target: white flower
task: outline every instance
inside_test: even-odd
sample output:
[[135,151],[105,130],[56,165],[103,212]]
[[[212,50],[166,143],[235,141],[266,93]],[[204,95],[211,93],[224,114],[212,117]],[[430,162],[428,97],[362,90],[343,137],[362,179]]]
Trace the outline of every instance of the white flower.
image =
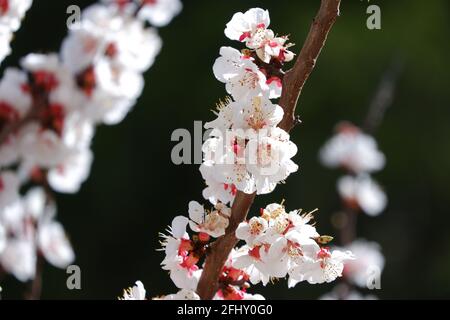
[[338,192],[347,205],[348,206],[360,209],[370,216],[375,216],[380,214],[385,208],[387,204],[387,199],[386,195],[377,183],[368,175],[360,175],[356,177],[350,176],[345,176],[339,179],[337,183]]
[[192,243],[186,231],[186,227],[189,221],[186,217],[178,216],[173,219],[170,231],[171,235],[165,236],[162,245],[166,255],[165,259],[161,263],[163,269],[169,271],[170,277],[176,286],[181,289],[195,290],[201,275],[202,270],[197,267],[198,257],[192,253],[193,247]]
[[64,144],[63,141],[58,133],[52,130],[42,130],[42,126],[38,122],[33,122],[21,128],[23,129],[19,133],[18,138],[20,143],[19,148],[21,154],[25,162],[44,168],[50,168],[56,166],[63,161],[67,153],[68,149]]
[[132,287],[127,289],[124,289],[122,297],[119,297],[119,300],[146,300],[146,291],[141,281],[136,281],[135,286]]
[[[202,150],[204,154],[204,171],[208,170],[207,174],[211,176],[214,181],[227,188],[231,187],[231,192],[234,193],[233,189],[240,190],[246,193],[253,193],[255,189],[254,179],[247,170],[245,162],[245,136],[242,132],[228,131],[224,134],[214,129],[210,137],[204,144]],[[217,190],[220,186],[214,188]],[[234,134],[242,134],[239,136]]]
[[250,49],[257,49],[266,38],[268,33],[272,32],[267,29],[270,24],[269,11],[258,8],[252,8],[244,13],[240,12],[234,14],[230,22],[226,24],[225,35],[230,39],[245,42]]
[[224,183],[219,182],[214,175],[214,165],[213,161],[204,161],[200,167],[200,171],[205,182],[207,186],[203,191],[203,197],[208,200],[214,205],[221,201],[224,204],[228,204],[232,205],[235,196],[237,192],[237,188],[232,184],[231,185]]
[[227,186],[234,185],[236,189],[249,194],[256,192],[259,194],[264,194],[272,192],[278,183],[282,182],[293,172],[297,171],[298,167],[291,159],[297,153],[297,147],[289,139],[289,135],[282,129],[275,127],[256,131],[252,130],[237,130],[227,131],[223,134],[216,130],[211,133],[211,138],[206,141],[203,146],[204,160],[209,169],[203,168],[204,171],[209,170],[214,180]]
[[[106,33],[111,30],[120,30],[123,26],[124,20],[122,16],[118,14],[117,10],[112,6],[104,6],[106,5],[96,3],[85,8],[82,13],[82,23],[90,23],[100,29],[101,32]],[[105,0],[110,2],[116,0]]]
[[4,143],[0,147],[0,168],[5,167],[7,167],[17,161],[19,156],[19,151],[17,138],[14,135],[10,135]]
[[144,82],[141,74],[131,70],[110,64],[109,62],[102,60],[97,63],[95,68],[97,83],[98,87],[105,91],[113,96],[117,96],[132,99],[137,98],[142,92]]
[[69,70],[61,63],[57,54],[29,54],[21,60],[21,65],[23,69],[30,73],[32,77],[31,85],[31,90],[36,89],[43,91],[49,94],[50,104],[58,104],[63,106],[67,111],[77,107],[80,99],[76,92],[74,80]]
[[155,298],[154,300],[200,300],[200,298],[197,293],[193,290],[189,290],[183,289],[174,294],[172,294],[160,297]]
[[285,180],[292,173],[298,171],[298,166],[290,159],[297,154],[297,147],[294,143],[290,141],[290,137],[288,133],[277,127],[268,130],[267,135],[261,134],[260,130],[257,135],[250,136],[245,151],[248,158],[247,170],[252,175],[255,182],[255,187],[257,194],[264,194],[272,192],[275,188],[277,184]]
[[345,248],[349,250],[355,255],[355,259],[347,262],[344,271],[344,276],[350,279],[354,283],[362,288],[366,288],[368,278],[373,271],[382,272],[385,262],[385,260],[380,247],[376,242],[369,242],[363,239],[358,239]]
[[62,269],[65,268],[75,260],[75,255],[69,241],[61,224],[55,221],[50,220],[42,222],[38,227],[38,233],[37,237],[38,245],[44,256],[48,262],[57,267]]
[[7,56],[11,54],[11,50],[10,43],[13,37],[13,34],[8,31],[10,30],[5,30],[0,32],[0,62],[2,62]]
[[252,294],[233,288],[235,292],[233,292],[230,296],[232,297],[228,297],[225,299],[221,291],[217,291],[219,292],[213,297],[213,300],[222,300],[220,301],[227,300],[265,300],[265,299],[262,295],[258,294]]
[[336,278],[341,277],[344,269],[344,261],[355,259],[350,251],[344,252],[337,250],[331,252],[326,248],[321,248],[317,254],[315,260],[303,261],[289,271],[290,278],[289,279],[289,287],[295,286],[298,282],[305,281],[311,284],[317,284],[334,281]]
[[378,300],[378,298],[374,295],[368,294],[370,295],[364,295],[359,292],[355,290],[351,290],[347,285],[343,284],[339,284],[330,292],[321,296],[319,299],[322,300]]
[[233,125],[234,111],[235,102],[229,97],[226,97],[224,101],[220,101],[217,105],[217,112],[213,111],[217,117],[215,120],[208,122],[204,125],[205,129],[217,129],[223,131],[230,129]]
[[173,18],[175,16],[179,14],[182,8],[182,4],[180,0],[155,0],[153,1],[139,0],[144,4],[138,15],[139,18],[147,20],[151,24],[155,26],[160,27],[167,25]]
[[268,98],[260,96],[255,96],[232,104],[233,112],[233,127],[237,128],[259,130],[274,127],[282,120],[284,113],[282,108],[278,105],[272,103]]
[[[247,222],[241,223],[236,232],[236,237],[245,241],[246,245],[237,250],[233,258],[233,266],[244,270],[249,276],[250,282],[255,284],[261,281],[263,285],[267,284],[271,277],[282,278],[294,271],[298,272],[303,271],[307,272],[306,266],[319,261],[318,255],[322,250],[315,239],[319,236],[314,226],[309,224],[312,218],[311,214],[300,215],[300,211],[294,211],[287,213],[282,205],[273,203],[261,210],[261,217],[253,217]],[[296,282],[291,278],[290,283]]]
[[76,28],[72,29],[67,37],[63,41],[60,52],[62,62],[73,74],[79,74],[90,66],[96,61],[102,58],[107,48],[108,41],[111,36],[111,32],[103,32],[104,28],[97,28],[96,25],[88,20],[82,20],[80,25]]
[[[17,69],[13,68],[6,69],[2,79],[0,82],[0,106],[2,117],[9,118],[11,117],[16,118],[20,118],[24,116],[31,106],[31,99],[30,95],[23,91],[23,85],[27,80],[27,75],[23,72]],[[13,115],[6,117],[6,112],[14,112],[17,114],[15,116]]]
[[47,203],[45,192],[42,188],[33,188],[22,198],[0,211],[0,219],[7,233],[6,246],[4,251],[0,255],[0,260],[5,270],[13,274],[21,281],[26,281],[34,277],[36,259],[36,255],[39,250],[47,260],[50,263],[59,268],[64,268],[74,261],[74,254],[69,242],[66,237],[62,226],[54,220],[56,213],[56,209],[54,205]]
[[92,150],[88,149],[85,149],[68,153],[64,160],[56,167],[48,171],[48,181],[50,186],[56,191],[64,193],[74,193],[78,192],[83,182],[88,178],[93,158]]
[[36,254],[35,247],[33,242],[29,240],[17,239],[12,239],[7,242],[7,244],[0,257],[0,261],[2,265],[6,272],[13,274],[18,280],[25,282],[34,278],[36,270]]
[[268,246],[255,246],[252,248],[246,245],[236,250],[232,257],[232,267],[243,270],[249,275],[249,279],[252,284],[257,284],[261,282],[265,286],[269,282],[272,275],[270,272],[269,267],[266,263],[265,258],[268,252]]
[[244,296],[242,300],[265,300],[264,296],[263,296],[259,294],[254,294],[244,293]]
[[210,212],[206,211],[202,205],[195,201],[191,201],[189,204],[189,217],[191,220],[189,224],[191,228],[194,232],[199,232],[206,233],[213,237],[217,238],[225,234],[225,229],[228,227],[229,219],[232,210],[220,202],[215,205],[214,209]]
[[215,77],[220,81],[226,84],[226,89],[228,93],[232,95],[235,100],[239,100],[245,98],[264,94],[265,95],[269,95],[270,98],[276,98],[279,96],[275,92],[271,92],[265,75],[260,71],[256,64],[252,62],[251,58],[245,56],[236,49],[229,47],[222,47],[220,50],[220,57],[214,62],[213,70]]
[[360,129],[349,123],[341,123],[337,129],[337,134],[330,139],[323,147],[320,152],[320,159],[324,165],[331,168],[342,167],[352,171],[356,173],[377,171],[383,168],[385,164],[385,156],[378,150],[376,141],[370,136],[361,132]]
[[245,241],[249,246],[259,245],[262,244],[258,241],[263,234],[265,233],[268,228],[268,222],[265,218],[259,217],[253,217],[247,222],[241,222],[236,230],[236,236],[237,238]]
[[24,16],[26,12],[31,6],[33,0],[7,0],[2,2],[0,9],[0,29],[4,29],[6,28],[11,30],[9,31],[16,31],[20,27],[20,23]]
[[293,44],[285,44],[289,37],[275,37],[273,32],[266,32],[266,38],[260,44],[258,48],[256,48],[256,53],[259,59],[266,63],[270,63],[273,57],[283,63],[291,61],[294,58],[295,54],[287,49]]
[[5,207],[16,201],[19,196],[19,191],[20,183],[18,178],[13,172],[9,171],[5,171],[0,173],[0,211]]
[[[23,90],[23,86],[26,82],[27,78],[26,74],[16,69],[8,68],[0,82],[0,115],[1,119],[0,124],[0,129],[14,122],[18,121],[24,117],[30,109],[31,105],[31,98],[29,94]],[[0,147],[0,167],[10,165],[17,161],[19,156],[19,150],[15,133],[9,135],[5,141]]]
[[155,29],[151,28],[144,28],[142,23],[138,21],[133,21],[126,24],[124,29],[118,33],[115,43],[117,52],[116,57],[111,57],[124,67],[139,72],[143,72],[149,69],[154,62],[156,57],[160,51],[162,46],[162,41]]

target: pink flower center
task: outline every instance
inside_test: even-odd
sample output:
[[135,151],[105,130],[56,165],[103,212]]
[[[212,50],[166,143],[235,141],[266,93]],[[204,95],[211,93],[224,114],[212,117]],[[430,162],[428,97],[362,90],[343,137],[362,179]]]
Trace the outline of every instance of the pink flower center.
[[116,44],[114,43],[110,43],[107,46],[106,50],[105,48],[105,55],[110,58],[114,58],[116,57],[118,53],[118,49]]
[[331,257],[331,254],[328,247],[323,247],[323,249],[322,247],[318,253],[317,252],[317,257],[320,259],[325,259]]
[[190,240],[186,239],[181,239],[181,243],[180,243],[178,251],[178,255],[183,256],[187,255],[188,252],[193,249],[192,243]]
[[266,82],[269,86],[272,82],[276,82],[275,83],[280,89],[282,86],[282,82],[280,78],[275,76],[268,78]]
[[210,235],[206,233],[202,232],[201,231],[198,235],[198,239],[202,242],[208,242],[210,239]]
[[183,260],[180,266],[190,271],[190,272],[195,271],[199,268],[196,265],[196,264],[199,260],[198,258],[193,255],[189,255],[184,257],[183,256]]
[[9,10],[9,0],[0,0],[0,14],[2,15],[6,14]]
[[0,130],[2,129],[4,125],[8,123],[17,121],[19,118],[19,114],[11,105],[7,103],[2,101],[1,103],[0,101]]
[[35,89],[41,90],[48,93],[57,88],[59,84],[59,82],[57,78],[54,73],[43,70],[39,70],[32,73],[32,85],[37,88]]
[[339,133],[353,135],[360,133],[360,129],[351,123],[347,122],[343,122],[338,125],[336,131]]
[[251,32],[243,32],[239,39],[239,41],[243,42],[246,39],[251,37]]
[[223,186],[224,186],[224,190],[226,190],[226,192],[229,188],[230,190],[230,194],[233,196],[235,196],[237,192],[237,189],[235,185],[233,184],[228,184],[224,183]]
[[157,0],[143,0],[143,5],[155,5],[157,2]]
[[64,107],[59,104],[52,104],[47,107],[41,114],[41,124],[43,129],[48,129],[52,130],[59,135],[61,135],[63,130],[65,115]]
[[78,87],[89,97],[93,95],[92,94],[96,86],[96,79],[94,70],[93,66],[90,66],[82,72],[81,73],[77,75],[76,79]]
[[250,250],[249,250],[248,254],[253,258],[259,260],[261,259],[260,254],[260,250],[261,246],[255,246],[255,247]]

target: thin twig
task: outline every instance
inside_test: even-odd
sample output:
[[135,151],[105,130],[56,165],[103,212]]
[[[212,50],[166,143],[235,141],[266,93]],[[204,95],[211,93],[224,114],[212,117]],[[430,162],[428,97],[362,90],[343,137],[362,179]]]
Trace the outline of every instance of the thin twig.
[[[281,128],[289,132],[297,122],[297,118],[295,115],[295,109],[300,95],[304,85],[315,65],[317,59],[325,43],[328,34],[339,13],[340,0],[322,0],[320,8],[317,15],[313,21],[311,28],[294,66],[291,70],[286,73],[283,80],[283,91],[279,103],[284,109],[284,117],[279,126]],[[242,192],[238,192],[234,201],[229,225],[224,236],[214,242],[205,262],[204,269],[197,288],[197,292],[202,300],[207,300],[212,299],[217,291],[219,277],[225,263],[232,249],[237,243],[235,232],[239,223],[245,220],[248,213],[255,198],[255,194],[246,194]]]
[[44,265],[44,259],[42,255],[38,253],[36,261],[36,273],[34,278],[31,283],[30,290],[26,295],[25,299],[30,300],[39,300],[41,296],[42,286],[42,276]]
[[[382,77],[379,85],[369,105],[368,111],[364,123],[363,128],[366,133],[373,135],[383,120],[386,111],[392,104],[394,97],[398,79],[403,68],[403,62],[396,56],[389,67],[385,72]],[[341,245],[346,246],[350,245],[357,237],[357,228],[358,216],[361,211],[350,208],[345,208],[342,213],[343,219],[343,224],[340,229],[340,237]],[[343,286],[340,295],[340,299],[346,299],[353,287],[353,284],[347,278],[343,278]],[[349,174],[354,174],[350,172]]]
[[391,106],[393,101],[398,79],[403,69],[403,62],[397,57],[395,57],[390,66],[385,72],[375,93],[370,103],[368,112],[363,125],[364,131],[373,135],[381,123],[384,117],[386,110]]

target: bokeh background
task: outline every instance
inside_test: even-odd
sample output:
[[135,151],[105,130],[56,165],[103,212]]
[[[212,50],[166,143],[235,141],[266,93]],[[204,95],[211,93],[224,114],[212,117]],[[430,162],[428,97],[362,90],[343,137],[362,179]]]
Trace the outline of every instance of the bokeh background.
[[[380,243],[387,262],[382,278],[382,289],[374,293],[381,298],[450,298],[450,141],[450,41],[450,3],[446,0],[422,1],[416,0],[370,1],[382,8],[382,30],[370,31],[366,27],[368,1],[343,0],[341,14],[318,61],[317,66],[305,87],[298,108],[303,122],[291,134],[300,151],[295,159],[301,169],[270,195],[258,197],[253,211],[268,203],[285,199],[288,208],[321,209],[316,219],[323,234],[335,234],[329,218],[340,206],[334,183],[341,173],[323,168],[318,161],[318,151],[338,121],[349,120],[361,125],[380,78],[395,56],[401,58],[404,64],[393,102],[376,134],[381,149],[387,156],[387,168],[374,176],[384,186],[389,198],[389,206],[381,216],[374,218],[361,215],[358,224],[358,235]],[[113,299],[139,279],[145,284],[149,296],[177,292],[167,274],[159,266],[164,254],[155,250],[159,247],[158,232],[163,231],[175,215],[186,214],[189,200],[200,200],[203,183],[197,165],[173,165],[169,154],[175,143],[170,140],[172,130],[184,127],[193,132],[193,120],[210,120],[214,117],[210,111],[216,102],[225,95],[224,85],[215,80],[211,69],[221,45],[240,46],[224,38],[223,30],[233,13],[257,6],[271,10],[272,28],[281,34],[290,34],[298,52],[319,6],[319,1],[265,0],[185,0],[183,13],[160,32],[165,44],[156,63],[146,75],[146,88],[136,107],[119,126],[99,128],[94,141],[95,160],[90,178],[77,195],[58,195],[59,217],[70,235],[82,273],[82,290],[67,291],[65,271],[46,265],[43,277],[43,299]],[[17,65],[20,58],[30,52],[56,52],[66,32],[67,6],[77,4],[83,8],[94,1],[58,0],[36,0],[12,44],[14,54],[5,60],[1,68]],[[264,288],[257,286],[254,290],[274,299],[313,299],[330,290],[334,286],[300,284],[288,291],[285,280]],[[9,277],[3,284],[6,298],[20,298],[25,286]]]

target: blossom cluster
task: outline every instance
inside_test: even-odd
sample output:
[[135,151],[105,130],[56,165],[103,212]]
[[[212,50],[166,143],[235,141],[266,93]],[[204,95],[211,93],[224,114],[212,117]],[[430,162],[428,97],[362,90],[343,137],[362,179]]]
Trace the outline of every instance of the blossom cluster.
[[213,70],[215,77],[225,84],[226,90],[230,96],[218,105],[217,118],[204,126],[211,131],[210,137],[203,145],[204,161],[200,169],[207,186],[203,193],[205,197],[214,203],[218,201],[225,203],[232,202],[236,192],[264,194],[272,192],[278,183],[282,182],[293,172],[297,171],[298,167],[291,159],[297,152],[297,146],[290,141],[289,134],[277,126],[283,118],[283,109],[270,100],[280,97],[282,90],[283,65],[293,59],[294,55],[289,49],[288,36],[278,37],[269,29],[270,19],[268,11],[254,7],[245,13],[237,12],[226,26],[225,34],[229,39],[239,41],[245,44],[246,48],[240,51],[231,47],[221,47],[220,56],[214,63]]
[[[203,197],[211,203],[210,208],[195,201],[189,203],[188,216],[178,216],[174,218],[167,234],[162,234],[162,245],[165,257],[161,264],[163,269],[169,272],[171,280],[180,291],[176,294],[160,297],[156,299],[180,299],[193,300],[200,299],[196,292],[208,254],[213,247],[215,239],[224,235],[232,217],[231,206],[238,191],[246,193],[266,194],[272,192],[277,185],[299,168],[291,159],[298,151],[287,132],[277,126],[283,118],[283,108],[270,100],[280,98],[282,91],[283,65],[293,59],[294,54],[288,50],[291,45],[286,36],[279,37],[269,28],[270,20],[268,11],[255,7],[244,13],[236,13],[226,26],[225,34],[229,39],[243,42],[247,47],[240,51],[230,47],[221,47],[219,58],[214,62],[213,71],[217,79],[224,83],[229,96],[217,105],[216,119],[206,124],[205,129],[211,129],[209,138],[203,145],[204,161],[199,169],[207,185],[203,192]],[[261,215],[239,224],[235,236],[245,244],[232,250],[220,273],[214,300],[254,300],[265,299],[261,295],[248,293],[249,285],[260,283],[266,285],[271,279],[289,277],[289,288],[304,280],[312,284],[333,281],[342,275],[345,261],[354,259],[350,251],[331,250],[326,245],[333,238],[319,235],[311,223],[312,215],[297,210],[287,213],[283,205],[272,204],[261,210]],[[139,281],[136,286],[125,291],[123,298],[129,300],[143,298],[144,289]],[[194,234],[190,236],[186,229],[188,225]]]
[[301,210],[286,212],[283,205],[274,203],[261,210],[260,215],[240,224],[236,232],[237,238],[245,241],[245,245],[238,249],[234,257],[233,266],[242,269],[250,275],[250,283],[255,284],[260,282],[265,286],[271,279],[288,277],[288,284],[290,288],[300,282],[305,281],[311,284],[318,284],[332,281],[341,276],[344,269],[344,262],[353,259],[353,254],[349,251],[332,250],[326,245],[333,239],[328,236],[321,236],[310,222],[313,218],[311,213],[301,215]]
[[[170,277],[176,286],[180,291],[175,295],[170,295],[158,299],[178,299],[195,300],[199,296],[195,293],[200,278],[203,271],[202,267],[207,254],[207,251],[212,239],[223,235],[228,224],[228,218],[231,212],[231,209],[221,203],[216,204],[211,211],[207,210],[197,202],[192,201],[189,205],[189,218],[182,216],[175,217],[173,221],[168,235],[163,235],[164,239],[162,243],[165,254],[165,258],[161,264],[163,269],[169,271]],[[214,298],[217,300],[243,300],[264,299],[259,295],[254,295],[247,293],[249,275],[243,270],[236,268],[232,265],[236,252],[232,251],[228,260],[223,268],[221,276],[219,280],[219,288]],[[191,238],[186,230],[189,224],[191,231],[196,232]]]
[[0,63],[11,53],[11,49],[10,44],[13,38],[13,33],[17,31],[20,27],[22,20],[32,4],[32,0],[2,0],[0,3]]
[[[385,156],[378,148],[375,139],[351,123],[344,122],[337,125],[336,134],[324,146],[320,152],[320,159],[325,166],[332,168],[340,168],[346,171],[346,175],[338,180],[337,185],[338,192],[342,199],[344,207],[349,210],[348,214],[357,214],[360,210],[371,216],[376,216],[383,211],[387,203],[387,197],[379,185],[370,177],[371,173],[382,169],[385,164]],[[362,288],[367,288],[371,283],[376,277],[380,277],[384,266],[385,260],[380,247],[377,243],[361,239],[354,239],[349,243],[345,244],[345,249],[352,251],[356,258],[346,264],[343,274],[348,284]],[[357,291],[341,283],[330,293],[321,298],[326,299],[376,299],[374,295],[363,296]]]
[[330,168],[342,168],[348,173],[338,180],[337,187],[339,193],[346,207],[356,210],[360,210],[371,216],[379,215],[385,208],[387,203],[387,198],[383,190],[373,178],[371,178],[370,173],[381,170],[385,164],[385,157],[383,153],[379,151],[375,139],[354,125],[348,122],[343,122],[338,125],[336,129],[336,133],[322,148],[320,152],[320,159],[323,164]]
[[[20,61],[21,68],[8,68],[0,82],[0,260],[2,268],[22,281],[34,278],[37,255],[41,254],[56,267],[64,268],[74,260],[74,255],[61,225],[53,220],[56,212],[52,192],[76,193],[89,174],[93,158],[91,143],[97,125],[119,123],[131,109],[142,92],[144,84],[143,73],[150,68],[161,48],[162,42],[155,28],[149,25],[164,26],[182,9],[179,0],[160,0],[156,1],[134,0],[105,0],[84,9],[81,21],[72,26],[58,53],[44,54],[29,54]],[[0,4],[10,4],[21,1],[1,1]]]

